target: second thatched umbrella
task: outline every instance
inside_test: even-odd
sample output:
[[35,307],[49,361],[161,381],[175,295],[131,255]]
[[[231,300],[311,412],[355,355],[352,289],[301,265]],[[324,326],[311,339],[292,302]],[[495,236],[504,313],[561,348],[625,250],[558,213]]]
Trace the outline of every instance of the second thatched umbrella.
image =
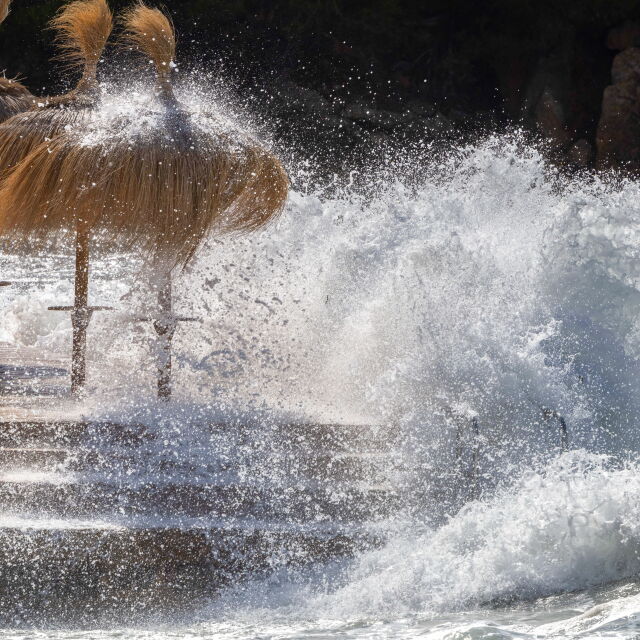
[[[74,90],[62,96],[40,99],[30,111],[16,115],[0,125],[0,166],[6,175],[30,153],[45,142],[88,117],[98,101],[97,66],[113,26],[113,17],[105,0],[74,0],[66,5],[52,20],[51,25],[57,32],[57,43],[62,52],[59,57],[69,66],[81,70],[81,77]],[[75,231],[76,235],[76,264],[75,303],[73,308],[61,307],[55,309],[73,311],[74,356],[72,370],[72,389],[77,392],[83,385],[85,376],[84,355],[86,340],[86,329],[92,312],[98,308],[88,306],[88,245],[91,221],[81,217],[74,218],[70,225],[59,227],[59,220],[41,214],[40,210],[25,208],[5,210],[5,215],[0,217],[0,236],[8,240],[14,251],[29,253],[34,247]],[[35,180],[45,179],[41,174]]]
[[[50,26],[57,34],[56,42],[61,52],[58,58],[68,69],[81,71],[81,77],[74,89],[64,95],[37,99],[28,111],[20,113],[0,124],[0,169],[5,172],[11,169],[35,148],[84,118],[96,104],[98,99],[97,66],[113,27],[113,16],[105,0],[74,0],[63,7],[51,21]],[[32,234],[34,222],[18,213],[22,221],[21,233]]]
[[[21,224],[11,212],[20,209],[47,219],[45,226],[60,229],[79,219],[85,220],[91,229],[100,229],[102,244],[133,249],[154,262],[165,275],[165,284],[159,294],[160,316],[154,324],[159,335],[170,341],[177,320],[171,310],[170,280],[168,275],[173,267],[186,264],[208,233],[249,232],[268,222],[282,210],[288,191],[288,178],[279,160],[251,137],[222,125],[215,117],[200,117],[178,101],[173,92],[171,78],[175,55],[175,38],[171,22],[162,12],[139,3],[125,15],[126,41],[147,56],[154,64],[157,72],[156,105],[130,115],[109,119],[100,114],[37,149],[25,159],[9,177],[0,191],[0,229],[9,233]],[[166,360],[161,367],[165,382],[159,385],[159,396],[168,397],[170,390],[166,374],[171,362]]]

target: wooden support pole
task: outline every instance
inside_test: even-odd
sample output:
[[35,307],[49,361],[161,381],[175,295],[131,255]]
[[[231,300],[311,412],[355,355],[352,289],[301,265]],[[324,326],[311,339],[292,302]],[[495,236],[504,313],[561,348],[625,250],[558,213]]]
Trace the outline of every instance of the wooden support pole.
[[85,224],[79,221],[76,228],[75,269],[74,304],[72,315],[73,340],[72,351],[72,364],[71,385],[72,393],[77,394],[83,389],[86,381],[86,360],[87,330],[91,312],[88,307],[89,265],[89,232]]
[[87,331],[93,312],[111,310],[111,307],[103,306],[88,306],[89,275],[90,243],[90,232],[84,221],[76,221],[76,228],[74,294],[74,306],[56,306],[48,307],[49,310],[58,311],[70,311],[72,323],[72,351],[71,392],[76,395],[80,394],[84,387],[86,380],[86,361]]
[[159,338],[158,353],[158,375],[157,388],[158,398],[167,402],[171,396],[171,377],[172,361],[171,348],[177,322],[173,315],[172,300],[172,285],[170,272],[164,272],[162,279],[158,286],[158,296],[159,316],[154,322],[154,328]]
[[160,275],[157,292],[158,311],[157,315],[149,317],[137,317],[136,321],[151,321],[158,340],[156,348],[157,354],[157,370],[158,374],[157,385],[158,398],[163,401],[169,401],[172,394],[172,341],[179,322],[195,322],[197,318],[177,316],[173,313],[172,294],[172,285],[171,272],[163,269],[161,265],[156,270]]

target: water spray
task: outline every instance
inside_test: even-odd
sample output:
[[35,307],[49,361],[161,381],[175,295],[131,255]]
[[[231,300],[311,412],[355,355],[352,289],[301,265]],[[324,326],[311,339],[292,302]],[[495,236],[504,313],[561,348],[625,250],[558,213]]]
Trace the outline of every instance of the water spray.
[[[62,223],[82,220],[87,229],[102,231],[101,241],[104,248],[135,249],[165,273],[160,276],[169,280],[171,271],[188,263],[204,239],[210,234],[249,232],[267,223],[281,212],[288,194],[288,177],[279,160],[255,140],[240,132],[223,128],[210,116],[204,126],[195,119],[193,113],[175,97],[171,83],[172,71],[175,67],[175,36],[171,22],[162,12],[140,3],[124,14],[124,43],[153,61],[156,72],[156,97],[143,111],[106,123],[96,114],[67,128],[64,134],[39,147],[11,173],[0,192],[0,215],[9,218],[9,230],[20,229],[33,217],[56,221],[56,232]],[[176,321],[169,304],[170,296],[164,296],[161,306],[162,320],[155,326],[159,336],[171,343],[172,327]],[[76,304],[80,333],[87,322],[86,305]],[[171,385],[164,381],[158,385],[166,398]],[[170,366],[164,365],[162,377],[169,376]],[[78,275],[83,277],[83,266],[78,262]]]
[[569,439],[566,421],[565,419],[558,411],[547,408],[542,408],[543,419],[547,422],[554,420],[557,424],[559,436],[560,447],[563,452],[567,451],[569,448]]

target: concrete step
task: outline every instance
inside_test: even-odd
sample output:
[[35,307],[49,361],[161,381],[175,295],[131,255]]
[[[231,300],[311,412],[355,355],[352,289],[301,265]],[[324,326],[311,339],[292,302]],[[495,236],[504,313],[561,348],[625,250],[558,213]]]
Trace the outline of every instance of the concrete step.
[[36,380],[57,378],[69,375],[69,371],[65,368],[39,364],[41,365],[0,364],[0,383],[8,383],[12,381],[23,380]]
[[46,365],[7,365],[0,364],[0,396],[13,396],[26,398],[33,397],[61,397],[69,394],[70,386],[68,369]]
[[[285,424],[281,425],[240,423],[223,425],[218,423],[189,426],[189,434],[197,432],[200,438],[210,446],[223,442],[237,446],[248,445],[252,447],[292,454],[305,449],[321,453],[369,453],[390,451],[397,443],[398,436],[396,432],[371,425],[298,424]],[[27,446],[81,446],[89,441],[102,444],[112,444],[139,445],[146,441],[167,437],[160,429],[154,430],[139,424],[125,425],[107,421],[63,420],[1,420],[0,425],[0,447],[15,448]],[[172,431],[171,437],[177,437]]]
[[386,488],[363,489],[346,486],[335,490],[318,488],[274,487],[243,485],[222,486],[218,485],[174,484],[165,485],[145,484],[137,487],[96,482],[87,483],[73,477],[62,483],[53,483],[40,477],[33,481],[22,478],[18,481],[0,481],[0,504],[4,514],[45,515],[58,518],[107,517],[117,514],[128,516],[235,518],[248,516],[286,522],[358,522],[385,518],[398,508],[398,495]]
[[404,470],[404,466],[396,452],[389,452],[368,454],[354,453],[345,454],[293,455],[281,462],[291,476],[301,476],[345,482],[362,482],[385,483]]
[[114,443],[130,446],[136,446],[154,438],[144,425],[126,425],[105,421],[41,421],[0,421],[0,447],[7,448],[15,448],[36,447],[45,448],[79,446],[92,442],[99,443],[106,446]]
[[394,456],[398,441],[395,432],[365,425],[232,423],[185,426],[183,431],[76,418],[71,405],[56,404],[59,418],[52,420],[53,406],[33,404],[26,419],[13,408],[0,413],[0,623],[29,626],[64,624],[88,626],[162,618],[175,621],[175,612],[195,610],[210,599],[217,589],[248,576],[259,577],[279,568],[333,560],[382,543],[378,537],[365,532],[370,522],[387,518],[399,508],[399,497],[385,483],[397,469]]
[[73,453],[71,450],[58,448],[0,448],[0,476],[3,472],[19,470],[27,470],[52,471],[64,467],[68,467]]
[[57,399],[68,395],[70,385],[69,376],[69,357],[62,354],[44,354],[40,348],[19,347],[0,342],[0,396],[21,398],[23,402],[31,403],[35,398],[46,398]]
[[0,623],[14,625],[78,624],[85,626],[99,626],[105,619],[113,623],[127,623],[153,615],[175,616],[176,612],[195,610],[214,595],[217,590],[233,582],[283,567],[301,567],[311,562],[323,562],[377,546],[382,540],[364,531],[353,531],[348,534],[252,527],[133,528],[114,525],[69,522],[66,527],[52,526],[42,521],[4,527],[0,518]]
[[214,423],[208,426],[213,434],[230,433],[235,430],[246,439],[253,440],[258,433],[261,440],[271,446],[279,444],[283,450],[297,451],[301,449],[312,449],[317,452],[348,453],[354,451],[361,453],[384,452],[394,448],[398,444],[400,437],[399,430],[387,426],[360,424],[305,423],[265,424],[254,425],[232,424],[225,425]]
[[0,448],[0,480],[3,473],[34,470],[41,471],[98,472],[114,477],[143,473],[169,477],[179,475],[190,478],[192,482],[213,478],[252,476],[269,474],[272,478],[312,479],[316,481],[351,482],[385,482],[401,469],[401,463],[388,454],[306,454],[270,457],[268,466],[264,468],[264,457],[252,455],[221,459],[195,461],[189,456],[184,459],[167,456],[144,455],[138,450],[120,447],[116,448],[85,449],[48,447],[16,448]]

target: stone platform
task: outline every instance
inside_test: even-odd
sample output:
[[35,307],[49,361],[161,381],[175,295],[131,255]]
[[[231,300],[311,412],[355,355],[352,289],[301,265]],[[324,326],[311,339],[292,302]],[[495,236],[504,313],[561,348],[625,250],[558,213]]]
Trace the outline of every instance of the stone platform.
[[[371,523],[389,516],[397,507],[397,499],[383,471],[388,452],[366,427],[343,428],[337,425],[278,425],[276,430],[286,456],[270,448],[270,457],[258,465],[247,450],[239,450],[237,459],[180,460],[153,451],[158,436],[143,426],[100,422],[0,421],[0,622],[8,625],[53,624],[60,620],[86,625],[104,619],[128,622],[134,617],[166,615],[199,607],[225,585],[286,567],[299,567],[350,555],[382,543]],[[310,440],[302,447],[291,434],[303,428]],[[365,454],[354,453],[354,447],[362,437]],[[218,438],[224,425],[207,425]]]
[[[65,362],[44,361],[25,353],[0,367],[0,385],[5,384],[0,407],[0,624],[16,626],[70,624],[89,626],[110,621],[124,623],[197,610],[226,585],[286,568],[299,567],[349,556],[382,543],[375,523],[390,516],[399,507],[392,480],[398,469],[393,435],[371,425],[312,424],[199,424],[192,443],[188,437],[166,440],[166,434],[150,426],[86,420],[79,416],[77,404],[63,392]],[[59,387],[59,392],[41,395],[28,391],[30,383],[39,389]]]
[[0,555],[3,561],[0,576],[0,623],[6,626],[93,625],[116,623],[123,624],[187,614],[210,602],[220,589],[249,577],[261,577],[278,568],[293,568],[346,556],[379,543],[373,536],[362,533],[320,535],[316,533],[263,527],[258,522],[249,527],[217,526],[156,526],[140,524],[136,527],[94,522],[42,522],[24,520],[11,522],[0,528]]

